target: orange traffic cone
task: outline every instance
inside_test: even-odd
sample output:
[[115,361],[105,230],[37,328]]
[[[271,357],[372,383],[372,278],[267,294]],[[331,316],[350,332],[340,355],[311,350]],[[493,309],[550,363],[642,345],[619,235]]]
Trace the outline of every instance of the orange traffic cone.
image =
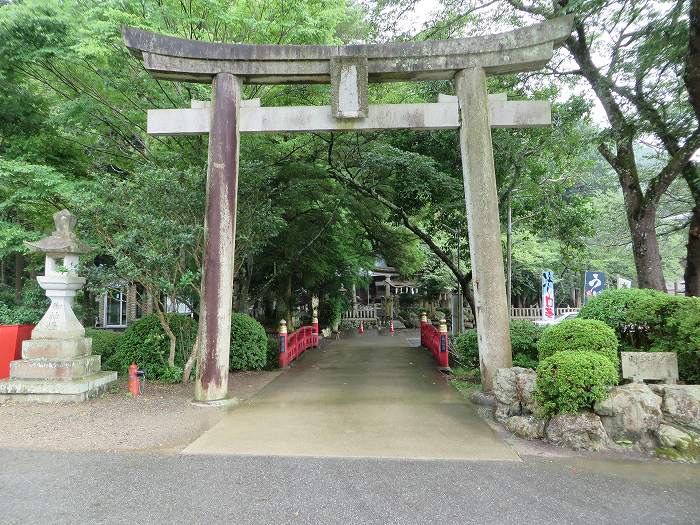
[[358,331],[358,333],[363,334],[364,332],[364,325],[362,320],[361,322]]
[[390,332],[392,333],[396,332],[395,331],[393,320],[391,320],[390,323]]

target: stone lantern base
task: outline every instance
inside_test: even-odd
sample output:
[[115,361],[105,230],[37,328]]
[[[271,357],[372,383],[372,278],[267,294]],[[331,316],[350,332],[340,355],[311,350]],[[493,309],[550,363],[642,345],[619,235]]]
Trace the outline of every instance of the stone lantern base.
[[91,339],[83,337],[72,339],[35,339],[24,341],[22,351],[23,359],[10,362],[10,379],[0,380],[0,402],[12,400],[16,401],[53,403],[58,402],[78,402],[93,398],[106,390],[107,386],[117,379],[117,372],[101,371],[101,355],[91,355]]

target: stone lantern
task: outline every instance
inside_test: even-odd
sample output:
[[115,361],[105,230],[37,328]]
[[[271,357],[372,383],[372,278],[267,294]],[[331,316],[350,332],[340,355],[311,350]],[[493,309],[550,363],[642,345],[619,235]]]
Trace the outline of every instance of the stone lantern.
[[23,342],[22,359],[10,363],[10,379],[0,381],[0,400],[9,399],[50,402],[65,401],[81,401],[95,396],[117,377],[116,372],[101,372],[101,359],[99,355],[91,355],[92,340],[86,337],[84,328],[73,312],[72,306],[75,295],[85,284],[85,278],[77,275],[79,256],[90,251],[88,246],[77,238],[74,232],[76,219],[67,209],[54,214],[55,231],[50,236],[39,241],[25,243],[30,250],[45,254],[45,275],[37,277],[37,281],[51,301],[49,308],[32,332],[31,339]]

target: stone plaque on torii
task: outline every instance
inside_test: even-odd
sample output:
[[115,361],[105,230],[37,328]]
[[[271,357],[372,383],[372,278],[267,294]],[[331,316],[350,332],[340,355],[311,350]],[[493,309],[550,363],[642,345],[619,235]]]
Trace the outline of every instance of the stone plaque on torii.
[[[239,143],[240,132],[366,131],[384,129],[459,129],[477,322],[483,390],[490,392],[496,369],[512,365],[497,193],[490,128],[548,126],[552,118],[548,101],[507,101],[504,95],[487,95],[485,76],[535,70],[544,66],[571,32],[573,18],[566,16],[501,34],[451,40],[368,45],[324,46],[218,44],[182,39],[131,28],[122,29],[126,45],[154,77],[160,79],[212,83],[212,103],[193,101],[192,108],[153,110],[148,113],[148,133],[156,135],[186,135],[210,133],[205,226],[205,245],[197,375],[195,398],[201,401],[216,401],[227,396]],[[332,106],[308,107],[261,107],[258,100],[241,101],[241,84],[331,83]],[[441,95],[437,103],[372,105],[367,104],[368,82],[454,79],[457,97]]]

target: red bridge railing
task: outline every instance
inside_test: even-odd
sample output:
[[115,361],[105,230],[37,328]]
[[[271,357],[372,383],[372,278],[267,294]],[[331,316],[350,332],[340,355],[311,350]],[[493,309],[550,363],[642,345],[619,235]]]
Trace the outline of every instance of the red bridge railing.
[[302,327],[291,333],[287,333],[287,327],[285,319],[281,321],[278,336],[278,362],[280,368],[286,368],[308,349],[318,347],[319,341],[318,319],[314,317],[312,325]]
[[440,320],[439,328],[436,329],[432,324],[427,321],[427,315],[422,312],[420,329],[421,341],[421,345],[431,351],[433,356],[437,362],[439,367],[449,367],[449,340],[447,330],[447,326],[445,318]]

